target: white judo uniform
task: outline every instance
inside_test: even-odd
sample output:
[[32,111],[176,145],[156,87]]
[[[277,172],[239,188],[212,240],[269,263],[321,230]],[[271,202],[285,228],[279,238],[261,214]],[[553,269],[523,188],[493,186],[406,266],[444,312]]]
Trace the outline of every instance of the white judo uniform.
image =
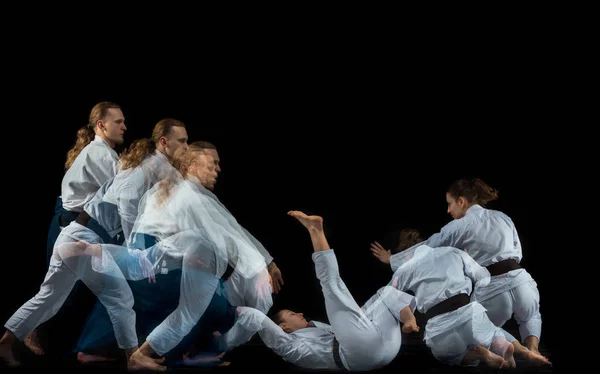
[[285,332],[269,318],[258,310],[247,307],[238,307],[238,322],[250,333],[258,333],[264,343],[284,360],[303,368],[358,371],[372,370],[386,366],[397,356],[402,342],[400,311],[408,306],[414,311],[416,304],[415,298],[390,286],[383,287],[360,308],[340,277],[337,261],[333,249],[313,253],[312,258],[315,264],[316,274],[321,283],[329,324],[313,321],[314,327],[303,328],[290,333]]
[[61,183],[61,196],[63,209],[74,212],[81,212],[85,204],[90,201],[101,186],[108,180],[116,175],[119,169],[119,157],[115,150],[109,146],[105,140],[96,135],[94,139],[84,148],[74,161],[70,168],[66,172]]
[[[61,231],[54,247],[54,252],[45,278],[37,294],[17,310],[6,323],[5,327],[16,335],[21,340],[30,332],[38,326],[56,314],[65,301],[78,279],[80,280],[94,293],[107,309],[114,328],[118,346],[123,349],[131,348],[137,345],[137,338],[135,328],[135,314],[132,309],[133,303],[133,296],[123,274],[114,262],[104,261],[95,261],[89,256],[75,256],[71,257],[61,244],[79,241],[85,241],[91,243],[102,243],[101,237],[89,228],[73,221]],[[120,219],[115,206],[102,202],[102,196],[115,178],[111,178],[99,189],[94,197],[83,208],[88,212],[92,212],[99,217],[99,224],[110,234],[116,234],[114,228],[119,226]],[[147,275],[138,273],[136,279],[144,279]],[[135,274],[128,274],[128,278],[135,278]],[[103,264],[102,273],[97,271]],[[144,256],[139,256],[139,260],[145,260]],[[145,267],[138,265],[135,270]],[[138,256],[143,252],[138,251]],[[131,256],[136,256],[134,251]]]
[[[479,303],[475,301],[468,302],[468,296],[472,293],[474,284],[476,289],[486,286],[490,281],[490,275],[486,268],[479,265],[465,252],[453,247],[432,248],[421,243],[395,255],[396,270],[390,284],[400,290],[414,292],[417,303],[417,309],[422,313],[427,314],[431,308],[442,302],[460,294],[466,294],[467,304],[454,309],[434,316],[426,321],[424,341],[438,360],[449,365],[459,365],[470,348],[480,345],[501,356],[505,353],[506,341],[511,342],[514,338],[492,323],[486,313],[486,309]],[[500,339],[497,344],[493,344],[496,338]],[[478,365],[477,361],[469,365]]]
[[[519,263],[522,258],[522,250],[520,240],[513,222],[507,215],[499,211],[484,208],[479,205],[473,205],[467,210],[466,215],[462,218],[451,221],[435,234],[422,243],[431,247],[451,246],[464,250],[481,266],[486,267],[505,260],[512,259]],[[524,268],[518,268],[502,274],[492,276],[489,285],[476,289],[472,296],[472,300],[476,300],[487,309],[487,313],[491,321],[497,326],[502,326],[514,315],[515,319],[518,324],[521,341],[532,335],[540,339],[542,327],[542,320],[540,312],[540,297],[536,282]],[[392,270],[396,271],[395,254],[390,259]]]

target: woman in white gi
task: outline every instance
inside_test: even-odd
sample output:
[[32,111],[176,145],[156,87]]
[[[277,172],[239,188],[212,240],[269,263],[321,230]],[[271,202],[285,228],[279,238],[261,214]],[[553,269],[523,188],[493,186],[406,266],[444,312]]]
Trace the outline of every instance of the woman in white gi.
[[465,252],[453,247],[443,247],[433,248],[423,243],[416,230],[407,229],[402,231],[406,240],[400,243],[398,250],[393,256],[395,271],[391,284],[400,290],[414,292],[417,302],[417,309],[425,315],[426,321],[424,341],[438,360],[446,364],[471,366],[478,365],[480,361],[494,368],[514,368],[516,364],[513,357],[514,352],[525,359],[538,364],[549,364],[548,360],[537,353],[528,350],[509,334],[491,322],[484,307],[476,301],[470,300],[469,295],[490,282],[490,274],[487,269],[479,265]]
[[[528,349],[539,354],[538,344],[541,335],[542,321],[539,305],[540,298],[536,283],[528,272],[518,264],[522,257],[522,248],[515,226],[510,217],[500,211],[483,208],[488,202],[498,198],[497,191],[489,186],[479,178],[469,180],[463,179],[452,182],[446,194],[448,213],[455,219],[446,225],[437,233],[428,238],[423,244],[432,247],[450,246],[465,250],[478,264],[487,268],[493,278],[487,286],[476,289],[471,297],[485,307],[490,320],[497,326],[501,327],[510,319],[513,314],[518,325],[521,340]],[[398,267],[393,256],[389,257],[389,252],[375,246],[371,248],[379,259],[390,263],[394,272]]]
[[372,370],[386,366],[397,356],[401,345],[401,332],[410,333],[419,331],[413,312],[416,304],[415,298],[389,286],[383,287],[360,308],[341,279],[334,251],[329,246],[323,230],[323,219],[318,216],[310,216],[298,211],[290,211],[289,215],[297,219],[309,232],[314,251],[312,258],[315,264],[316,274],[321,283],[327,313],[330,325],[314,321],[307,321],[302,314],[287,310],[280,311],[273,320],[257,310],[249,307],[238,307],[238,320],[249,332],[258,332],[265,345],[271,349],[286,361],[307,369],[320,369],[361,371]]

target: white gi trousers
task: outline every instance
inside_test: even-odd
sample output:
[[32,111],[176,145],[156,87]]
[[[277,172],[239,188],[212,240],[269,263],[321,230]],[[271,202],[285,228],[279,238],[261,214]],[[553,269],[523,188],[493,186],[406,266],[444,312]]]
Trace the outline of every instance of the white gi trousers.
[[358,305],[340,277],[337,259],[332,249],[313,253],[312,258],[315,264],[316,274],[321,284],[328,318],[333,332],[339,343],[340,358],[346,369],[353,371],[371,370],[382,367],[390,363],[398,354],[401,344],[401,336],[400,311],[409,304],[414,311],[416,304],[413,297],[390,286],[383,287],[370,299],[366,302],[362,309]]
[[61,255],[60,244],[69,242],[84,241],[91,243],[102,243],[101,239],[94,231],[73,221],[66,227],[61,230],[54,247],[54,252],[45,278],[37,294],[17,310],[6,323],[5,327],[14,333],[19,340],[23,340],[29,333],[56,314],[63,304],[77,281],[81,280],[98,298],[106,308],[112,322],[118,345],[121,349],[134,348],[138,343],[135,328],[135,314],[132,308],[134,300],[132,293],[123,275],[114,262],[107,264],[102,274],[92,270],[92,258],[88,256],[80,256],[65,258]]
[[537,288],[537,284],[525,269],[517,269],[504,274],[491,277],[490,283],[486,286],[479,289],[475,289],[471,297],[472,300],[476,300],[487,309],[487,314],[489,318],[495,325],[500,327],[504,325],[513,315],[519,327],[519,332],[522,343],[529,336],[535,336],[540,340],[542,327],[542,319],[540,311],[540,296]]
[[[434,357],[443,363],[451,365],[460,365],[467,351],[476,346],[480,345],[499,355],[504,356],[508,343],[514,339],[510,334],[504,334],[504,330],[494,325],[489,319],[483,306],[477,302],[472,302],[453,311],[437,315],[426,322],[424,341],[431,350]],[[465,364],[469,366],[478,366],[479,360]]]

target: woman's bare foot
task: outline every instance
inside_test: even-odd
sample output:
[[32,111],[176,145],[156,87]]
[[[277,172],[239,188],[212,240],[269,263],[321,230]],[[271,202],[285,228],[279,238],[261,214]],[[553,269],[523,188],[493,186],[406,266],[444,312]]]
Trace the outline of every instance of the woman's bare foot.
[[129,358],[127,364],[129,370],[146,370],[165,371],[167,367],[159,364],[165,361],[164,357],[158,359],[154,359],[143,354],[137,349]]
[[552,365],[552,363],[544,356],[539,353],[534,352],[530,350],[526,347],[522,345],[517,341],[512,344],[515,349],[515,355],[520,358],[529,362],[535,365]]
[[541,355],[538,348],[539,344],[539,339],[535,336],[528,336],[525,340],[524,342],[524,346],[529,350],[536,354]]
[[313,230],[322,231],[323,229],[323,218],[319,216],[313,215],[309,216],[304,213],[300,211],[289,211],[287,214],[295,218],[304,226],[309,230]]
[[420,331],[420,329],[417,324],[416,319],[410,307],[406,305],[400,312],[400,320],[403,324],[402,328],[402,332],[407,334]]
[[15,358],[12,352],[12,344],[8,343],[0,343],[0,362],[4,362],[6,364],[10,367],[15,367],[21,365],[21,363],[15,359]]
[[499,356],[503,357],[506,362],[506,368],[516,368],[516,364],[514,356],[515,347],[504,338],[497,338],[499,337],[493,339],[489,350],[493,353]]
[[87,354],[83,352],[78,352],[77,355],[77,359],[80,363],[85,364],[89,364],[99,362],[107,362],[114,361],[117,359],[116,358],[99,355]]
[[516,363],[514,357],[514,347],[513,345],[509,343],[508,347],[504,355],[504,358],[507,363],[507,368],[516,368]]
[[484,362],[488,366],[492,368],[502,368],[507,366],[508,364],[504,358],[490,351],[482,346],[476,346],[469,351],[465,358],[470,360],[475,359]]
[[36,328],[33,331],[26,336],[23,342],[25,346],[31,350],[35,355],[43,355],[44,351],[39,341],[39,339]]
[[308,231],[310,235],[313,248],[314,252],[326,251],[330,249],[329,243],[328,243],[323,230],[323,218],[315,215],[309,216],[302,212],[298,211],[289,211],[287,214],[297,219]]
[[417,325],[416,321],[410,321],[408,322],[403,324],[402,328],[402,332],[406,333],[407,334],[415,332],[419,332],[420,330],[419,326]]

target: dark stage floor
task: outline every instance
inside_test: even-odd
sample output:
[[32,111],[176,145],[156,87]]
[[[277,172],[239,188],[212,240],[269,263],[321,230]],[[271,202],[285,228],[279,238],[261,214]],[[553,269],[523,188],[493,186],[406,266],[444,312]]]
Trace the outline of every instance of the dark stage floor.
[[[208,367],[175,366],[169,367],[168,371],[189,372],[217,372],[224,373],[239,372],[270,371],[275,370],[279,373],[284,372],[319,372],[315,370],[308,370],[295,367],[285,362],[262,344],[261,340],[255,336],[252,340],[230,352],[226,355],[225,359],[231,362],[229,366],[223,367]],[[399,355],[391,364],[376,372],[450,373],[448,372],[465,373],[496,372],[497,370],[490,369],[483,366],[464,368],[446,366],[438,362],[431,354],[422,341],[422,333],[405,337]],[[0,371],[23,372],[52,369],[57,369],[63,372],[79,372],[92,373],[125,371],[124,362],[118,362],[90,365],[80,365],[74,354],[35,356],[28,351],[24,346],[20,345],[16,348],[15,352],[24,364],[20,367],[7,370],[3,366]],[[528,363],[517,359],[517,368],[509,371],[513,373],[550,373],[557,372],[556,365],[549,367],[535,367]],[[552,361],[553,359],[551,352],[545,347],[542,340],[540,348],[541,352]],[[509,323],[505,328],[515,335],[514,326]]]

